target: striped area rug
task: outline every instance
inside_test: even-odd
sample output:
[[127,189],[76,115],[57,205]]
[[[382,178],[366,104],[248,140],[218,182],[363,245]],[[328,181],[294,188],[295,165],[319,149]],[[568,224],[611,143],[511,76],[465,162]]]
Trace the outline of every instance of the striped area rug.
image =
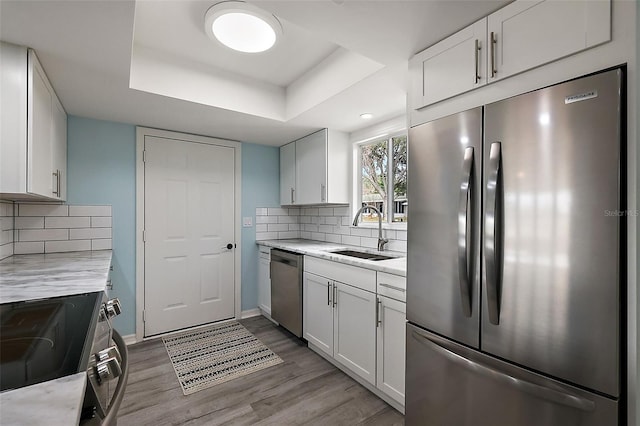
[[273,352],[261,342],[243,326],[235,321],[233,321],[163,337],[163,341],[185,396],[199,391],[283,362],[281,358]]

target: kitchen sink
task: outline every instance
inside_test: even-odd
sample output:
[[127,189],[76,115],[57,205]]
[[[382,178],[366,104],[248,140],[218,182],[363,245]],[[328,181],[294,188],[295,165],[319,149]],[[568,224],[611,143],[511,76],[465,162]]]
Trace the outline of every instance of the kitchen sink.
[[371,253],[352,250],[337,250],[330,253],[338,254],[346,256],[354,257],[366,260],[376,261],[392,259],[396,257]]

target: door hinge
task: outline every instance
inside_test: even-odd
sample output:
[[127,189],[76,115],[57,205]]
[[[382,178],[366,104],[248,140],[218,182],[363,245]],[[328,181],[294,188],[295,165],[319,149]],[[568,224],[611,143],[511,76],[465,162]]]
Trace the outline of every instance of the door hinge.
[[142,158],[143,156],[142,160],[144,164],[146,161],[146,150],[143,150],[143,154]]
[[145,322],[146,322],[146,312],[144,309],[142,312],[142,321]]
[[143,242],[146,242],[146,230],[143,230],[142,235]]

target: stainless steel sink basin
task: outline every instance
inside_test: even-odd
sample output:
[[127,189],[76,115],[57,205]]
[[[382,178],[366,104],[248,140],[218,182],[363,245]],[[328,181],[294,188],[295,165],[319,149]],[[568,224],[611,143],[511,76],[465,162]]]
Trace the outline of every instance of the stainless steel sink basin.
[[330,253],[338,254],[346,256],[354,257],[366,260],[377,261],[383,260],[394,259],[395,257],[371,253],[352,250],[337,250]]

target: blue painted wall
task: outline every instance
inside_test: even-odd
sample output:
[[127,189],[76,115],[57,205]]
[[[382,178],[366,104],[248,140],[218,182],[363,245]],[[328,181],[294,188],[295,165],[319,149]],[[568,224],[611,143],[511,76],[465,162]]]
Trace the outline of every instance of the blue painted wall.
[[[73,116],[68,116],[68,204],[81,204],[112,205],[113,219],[113,257],[114,271],[112,276],[114,285],[112,296],[119,297],[123,305],[123,314],[116,319],[115,325],[122,335],[135,334],[135,236],[136,182],[135,178],[136,164],[136,143],[135,126]],[[242,310],[257,308],[257,274],[258,250],[255,241],[255,207],[279,207],[279,148],[246,143],[242,143],[242,184],[241,217],[252,217],[253,227],[242,229],[242,239],[240,243],[242,263]]]
[[135,161],[135,126],[84,118],[68,116],[67,184],[68,204],[112,205],[112,229],[113,267],[112,280],[114,287],[110,295],[118,297],[123,305],[123,314],[116,318],[114,325],[124,335],[135,333],[135,204],[136,200]]
[[242,217],[252,217],[253,227],[242,228],[242,309],[245,310],[257,307],[258,257],[258,248],[255,242],[255,207],[279,207],[279,149],[275,147],[243,143],[242,150]]

